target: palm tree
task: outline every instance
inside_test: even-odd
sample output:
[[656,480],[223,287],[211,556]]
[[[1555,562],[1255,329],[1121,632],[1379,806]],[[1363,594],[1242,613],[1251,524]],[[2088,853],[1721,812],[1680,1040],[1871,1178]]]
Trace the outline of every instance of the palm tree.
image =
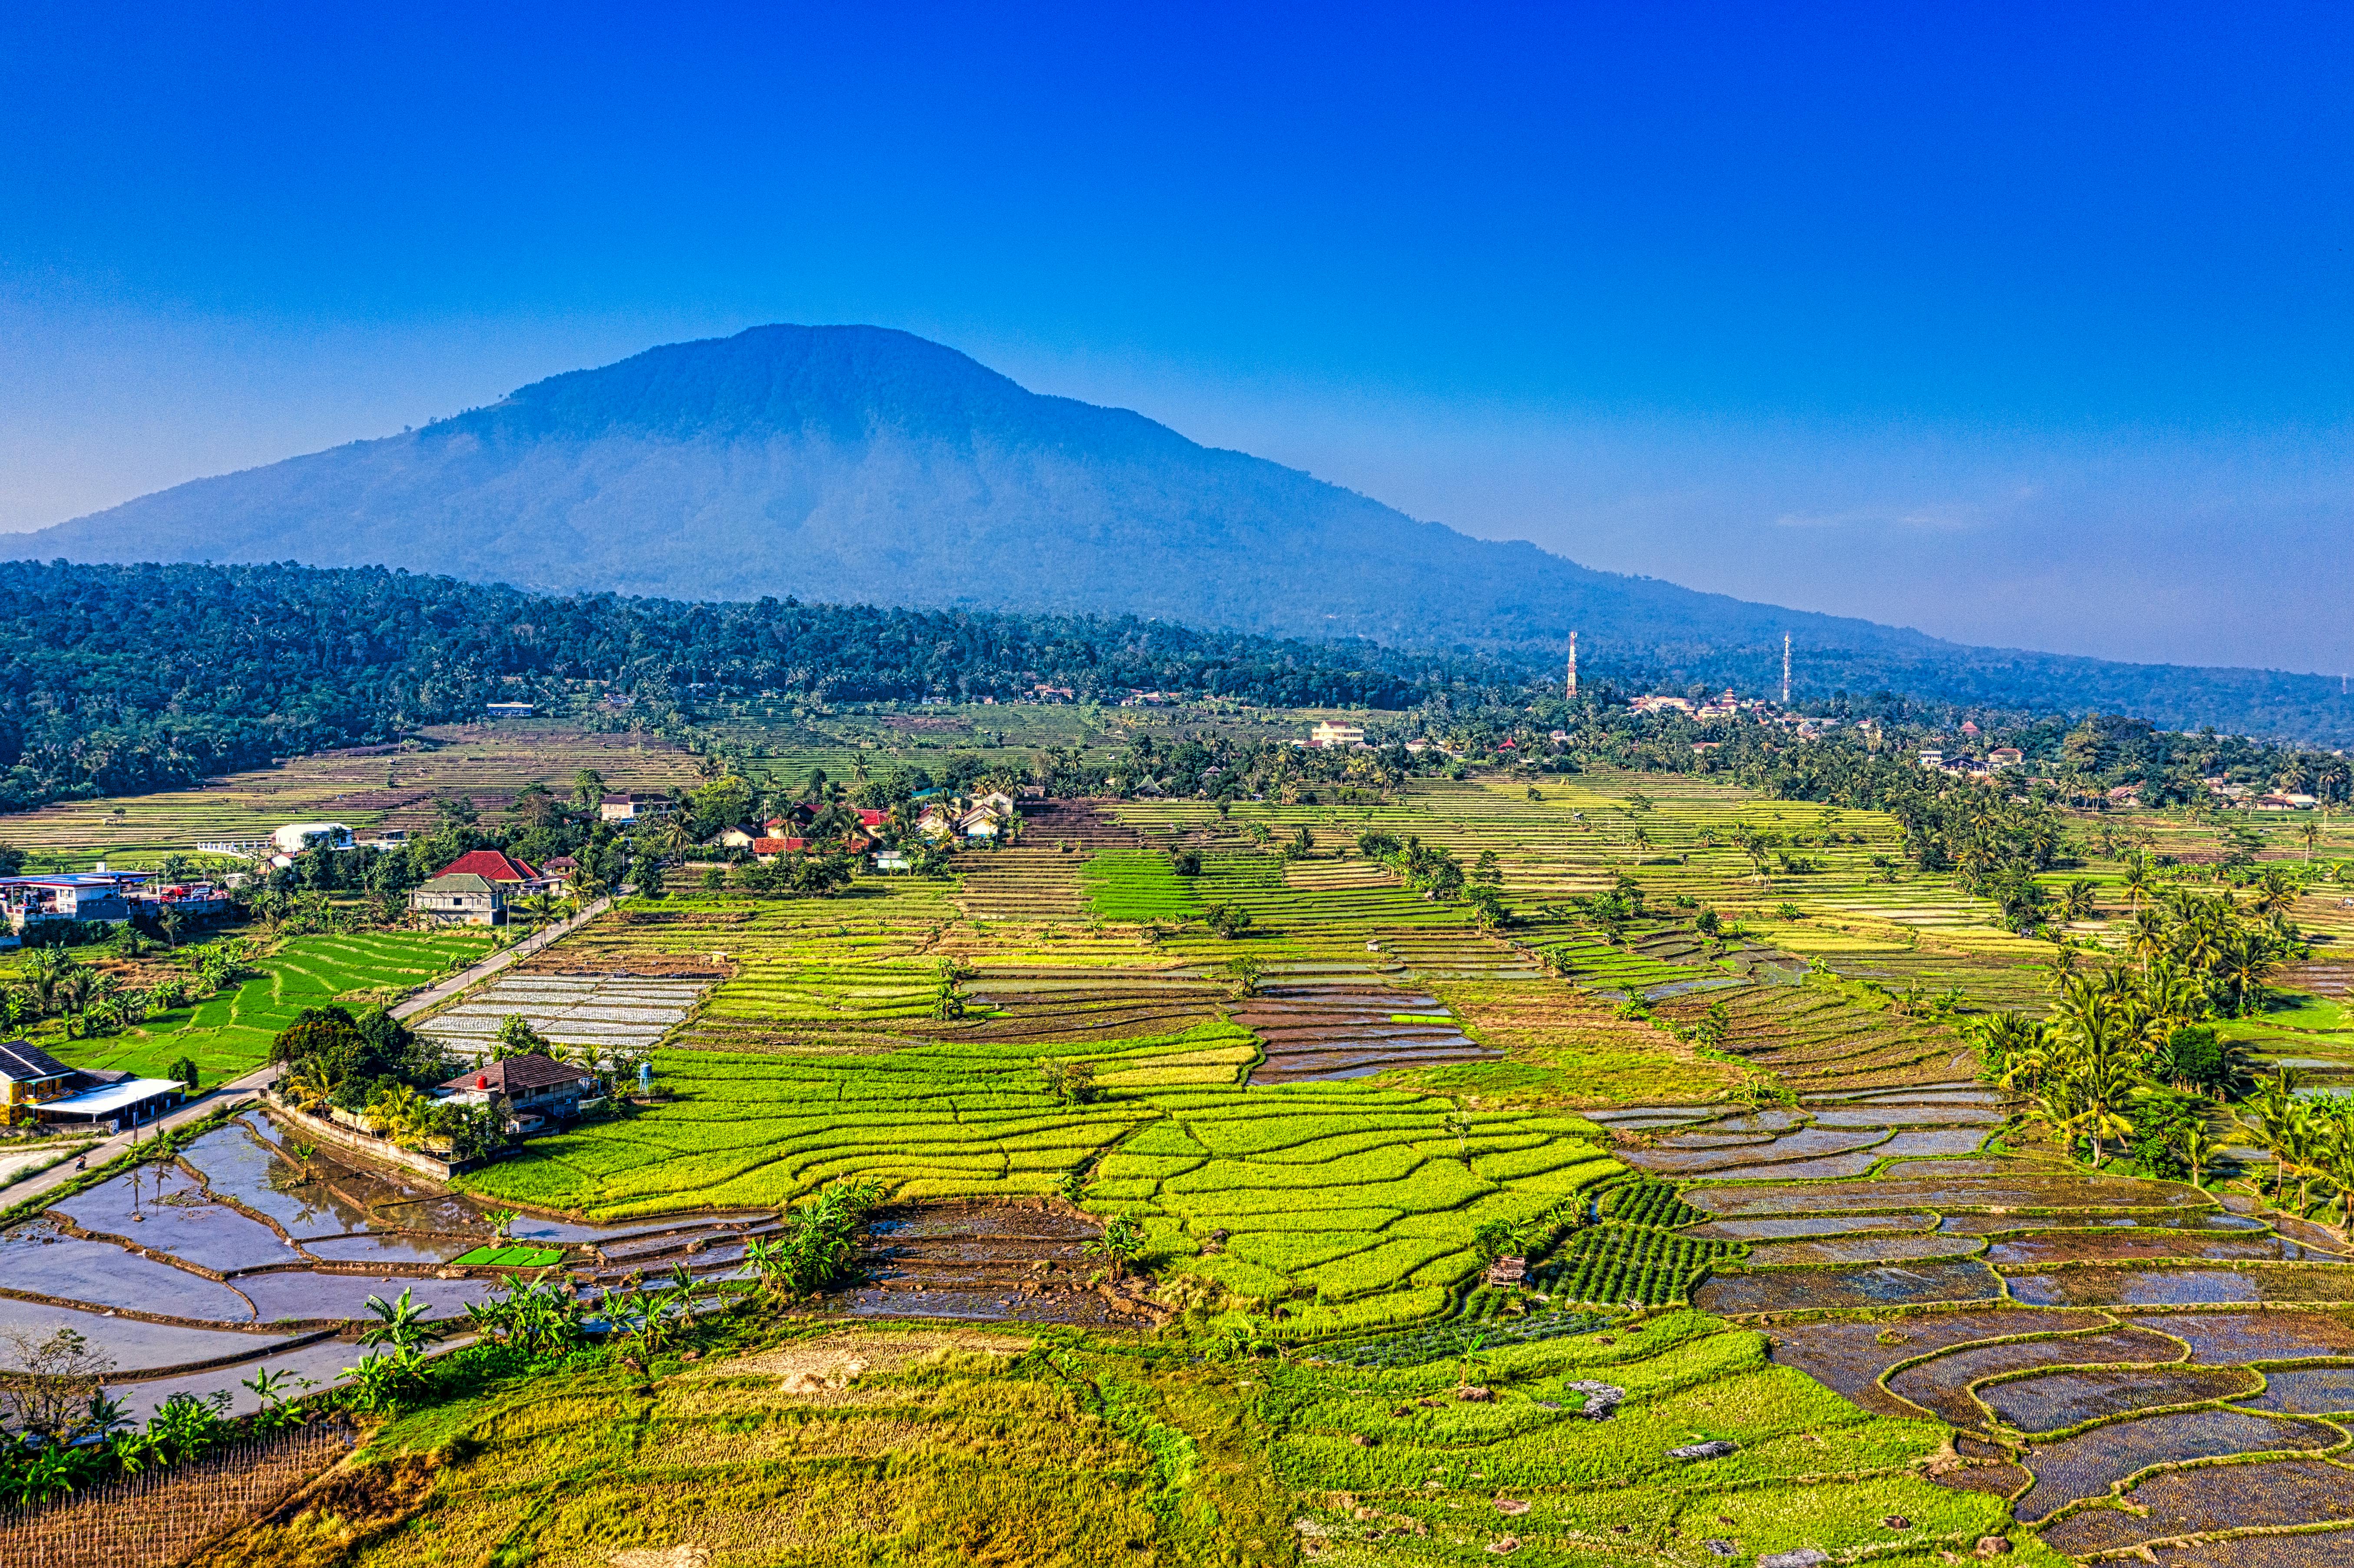
[[2285,1189],[2287,1161],[2279,1136],[2296,1102],[2297,1074],[2295,1068],[2283,1067],[2272,1077],[2264,1081],[2255,1106],[2243,1108],[2242,1123],[2257,1142],[2275,1155],[2275,1177],[2274,1187],[2275,1197]]
[[2182,1139],[2182,1150],[2185,1160],[2190,1167],[2191,1181],[2195,1188],[2201,1185],[2200,1171],[2207,1159],[2212,1152],[2211,1138],[2203,1121],[2196,1121],[2185,1128]]
[[573,799],[578,809],[585,812],[598,810],[606,789],[606,782],[596,769],[585,767],[577,771],[573,779]]
[[321,1057],[310,1056],[295,1062],[288,1070],[281,1081],[289,1095],[306,1106],[328,1101],[343,1082]]
[[2138,853],[2133,853],[2126,863],[2121,883],[2129,898],[2129,906],[2135,914],[2139,915],[2143,898],[2148,888],[2150,881],[2150,866],[2147,858]]
[[2063,921],[2082,921],[2093,918],[2096,913],[2095,888],[2089,879],[2076,879],[2066,885],[2060,901],[2060,911]]
[[2060,1070],[2063,1114],[2055,1118],[2062,1129],[2091,1139],[2094,1169],[2102,1164],[2104,1139],[2129,1136],[2133,1127],[2122,1112],[2140,1080],[2138,1039],[2125,1011],[2092,980],[2072,978],[2062,980],[2062,994],[2055,1012],[2058,1033],[2064,1050]]
[[2232,933],[2222,948],[2221,960],[2215,968],[2216,978],[2232,996],[2233,1016],[2244,1016],[2255,1009],[2264,993],[2264,983],[2277,965],[2270,944],[2259,932],[2243,930]]
[[2339,1101],[2328,1118],[2328,1126],[2321,1154],[2326,1172],[2336,1188],[2341,1213],[2341,1226],[2350,1243],[2354,1243],[2354,1118],[2353,1108]]

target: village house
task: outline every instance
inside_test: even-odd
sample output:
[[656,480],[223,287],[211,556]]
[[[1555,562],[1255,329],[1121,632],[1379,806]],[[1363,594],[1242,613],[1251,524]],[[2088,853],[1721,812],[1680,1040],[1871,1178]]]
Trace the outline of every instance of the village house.
[[1319,721],[1311,729],[1308,745],[1318,748],[1352,746],[1363,742],[1364,733],[1361,726],[1330,721]]
[[514,718],[527,718],[533,715],[535,705],[529,703],[507,701],[486,703],[484,711],[486,716],[492,719]]
[[505,923],[507,894],[504,888],[486,878],[472,874],[444,874],[432,878],[410,892],[408,903],[411,913],[431,925],[497,925]]
[[476,850],[462,855],[409,895],[410,911],[431,924],[496,925],[505,923],[510,902],[517,896],[546,888],[549,882],[530,865],[497,850]]
[[78,1069],[68,1066],[22,1040],[0,1044],[0,1122],[39,1121],[65,1125],[108,1126],[119,1132],[184,1103],[189,1087],[177,1080],[141,1078],[128,1073]]
[[626,793],[608,793],[601,797],[599,804],[599,820],[608,822],[630,822],[635,821],[639,811],[639,803],[633,795]]
[[148,880],[145,874],[96,872],[0,878],[0,898],[5,898],[10,927],[20,935],[27,927],[51,921],[79,921],[119,924],[129,921],[133,911],[126,892]]
[[440,1085],[434,1092],[437,1098],[461,1105],[502,1105],[509,1115],[509,1130],[526,1134],[546,1124],[578,1120],[585,1104],[598,1097],[598,1083],[589,1072],[535,1052],[481,1065]]
[[1988,754],[1987,760],[1991,768],[1999,770],[2015,768],[2023,766],[2023,753],[2020,748],[2004,747],[1991,748]]
[[80,1073],[24,1041],[0,1043],[0,1121],[14,1124],[23,1107],[25,1119],[31,1119],[29,1107],[67,1094]]

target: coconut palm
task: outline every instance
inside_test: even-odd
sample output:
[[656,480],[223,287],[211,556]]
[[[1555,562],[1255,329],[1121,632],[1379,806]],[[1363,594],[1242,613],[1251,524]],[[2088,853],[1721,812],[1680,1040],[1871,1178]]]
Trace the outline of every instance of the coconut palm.
[[2081,878],[2070,882],[2063,890],[2058,905],[2062,920],[2073,922],[2093,919],[2097,912],[2094,885],[2089,880]]
[[2272,942],[2261,932],[2242,929],[2232,933],[2222,947],[2220,961],[2214,966],[2214,975],[2231,999],[2231,1012],[2243,1017],[2257,1009],[2264,993],[2264,984],[2277,966]]
[[2128,896],[2130,909],[2137,915],[2140,914],[2142,902],[2149,888],[2151,881],[2151,868],[2147,858],[2136,853],[2127,859],[2121,878],[2121,885]]

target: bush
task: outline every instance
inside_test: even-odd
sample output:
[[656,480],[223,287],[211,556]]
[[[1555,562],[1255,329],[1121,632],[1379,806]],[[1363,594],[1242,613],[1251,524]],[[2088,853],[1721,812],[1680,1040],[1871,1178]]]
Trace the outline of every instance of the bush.
[[1246,932],[1253,924],[1253,917],[1247,910],[1235,905],[1220,903],[1209,906],[1203,910],[1202,920],[1211,930],[1223,938],[1234,939]]
[[1089,1104],[1099,1098],[1101,1091],[1094,1081],[1092,1063],[1083,1060],[1067,1060],[1052,1057],[1040,1057],[1036,1063],[1044,1089],[1063,1104]]

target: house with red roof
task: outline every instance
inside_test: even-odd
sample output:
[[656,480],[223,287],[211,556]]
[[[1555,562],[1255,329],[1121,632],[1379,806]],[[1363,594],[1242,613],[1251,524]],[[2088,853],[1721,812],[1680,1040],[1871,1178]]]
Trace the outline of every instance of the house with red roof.
[[434,925],[465,924],[495,925],[505,923],[509,899],[547,885],[546,879],[526,863],[496,850],[476,850],[462,855],[410,894],[409,909],[423,922]]
[[441,869],[436,875],[472,874],[495,883],[531,884],[543,880],[539,872],[525,863],[497,850],[482,849],[469,852]]

